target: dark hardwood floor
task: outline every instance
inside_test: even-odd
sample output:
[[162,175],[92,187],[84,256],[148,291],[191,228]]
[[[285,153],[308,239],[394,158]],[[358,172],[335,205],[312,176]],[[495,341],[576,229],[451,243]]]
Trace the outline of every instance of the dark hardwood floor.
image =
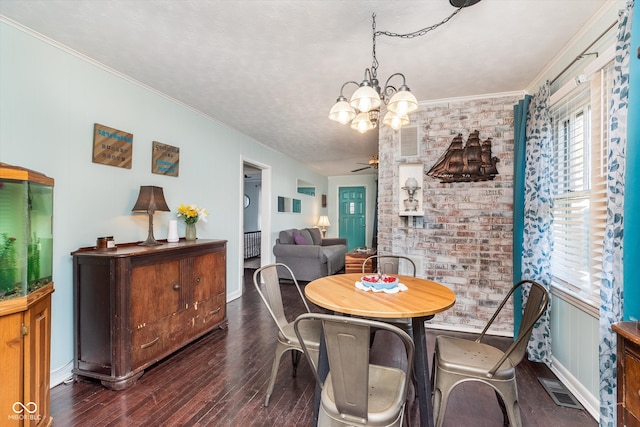
[[[292,379],[290,357],[283,357],[269,408],[262,407],[273,358],[276,328],[251,284],[251,270],[245,270],[245,295],[227,304],[229,329],[214,331],[146,370],[135,386],[123,391],[110,391],[96,382],[83,379],[67,384],[61,384],[51,390],[51,409],[55,427],[93,426],[312,426],[313,399],[315,383],[306,361],[302,358],[297,377]],[[517,375],[523,425],[527,427],[564,426],[596,427],[597,423],[586,411],[557,406],[539,383],[537,377],[554,378],[545,365],[525,361],[518,366]],[[445,418],[445,427],[502,427],[502,415],[494,393],[490,387],[475,383],[467,383],[457,387],[452,393]],[[394,357],[384,333],[378,333],[374,345],[374,357]],[[299,312],[302,306],[293,286],[283,285],[283,297],[287,306]],[[413,427],[417,425],[417,402],[412,402],[410,409]],[[440,331],[428,331],[428,348],[433,351],[434,335],[447,333]],[[510,339],[493,337],[490,343],[505,348]],[[469,334],[449,333],[453,335],[473,337]]]

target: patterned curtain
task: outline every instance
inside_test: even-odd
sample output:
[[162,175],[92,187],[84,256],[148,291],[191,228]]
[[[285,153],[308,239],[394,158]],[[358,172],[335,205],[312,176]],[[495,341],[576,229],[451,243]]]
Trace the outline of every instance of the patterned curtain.
[[627,113],[629,84],[630,34],[633,1],[628,1],[626,8],[620,13],[617,37],[612,98],[610,109],[611,119],[609,133],[608,170],[607,183],[607,215],[603,253],[603,276],[601,286],[600,329],[599,361],[600,371],[600,427],[614,427],[616,423],[616,336],[610,327],[613,323],[622,320],[623,310],[623,245],[623,225],[625,174],[625,155],[627,140]]
[[[526,134],[524,218],[522,265],[522,278],[535,280],[550,290],[551,279],[550,262],[552,247],[552,215],[551,211],[553,202],[551,170],[553,162],[552,151],[552,134],[550,110],[548,104],[550,93],[550,86],[548,82],[542,86],[537,94],[532,97],[527,118]],[[529,360],[545,363],[551,367],[551,340],[549,322],[550,304],[549,308],[536,324],[528,345]],[[526,287],[523,291],[523,304],[525,306],[529,291]]]

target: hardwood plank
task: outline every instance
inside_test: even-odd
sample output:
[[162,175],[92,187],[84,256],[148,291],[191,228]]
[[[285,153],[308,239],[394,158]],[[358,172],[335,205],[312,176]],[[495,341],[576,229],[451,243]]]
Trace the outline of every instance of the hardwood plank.
[[[250,282],[252,271],[248,270],[245,275],[244,296],[227,304],[228,329],[213,331],[148,369],[133,387],[122,391],[110,391],[91,379],[55,386],[51,391],[51,410],[55,426],[142,426],[288,426],[295,427],[312,425],[315,383],[307,361],[302,357],[296,379],[291,376],[291,360],[288,354],[283,355],[270,405],[266,409],[263,404],[274,354],[274,342],[277,329]],[[597,423],[586,411],[556,406],[536,379],[540,376],[554,378],[553,374],[545,365],[524,361],[517,369],[517,375],[523,425],[527,427],[558,425],[565,427],[596,427]],[[465,383],[452,391],[444,423],[445,427],[493,427],[502,425],[502,415],[493,390],[481,384]],[[378,332],[373,346],[372,359],[385,359],[403,363],[400,353],[389,350],[394,348],[392,339],[385,332]],[[303,308],[292,285],[283,284],[283,298],[287,308],[299,314]],[[471,334],[427,330],[428,349],[432,351],[436,335],[443,334],[474,338]],[[410,403],[411,425],[418,425],[417,400]],[[511,340],[499,337],[489,337],[489,343],[506,348]],[[315,311],[324,311],[312,305]]]

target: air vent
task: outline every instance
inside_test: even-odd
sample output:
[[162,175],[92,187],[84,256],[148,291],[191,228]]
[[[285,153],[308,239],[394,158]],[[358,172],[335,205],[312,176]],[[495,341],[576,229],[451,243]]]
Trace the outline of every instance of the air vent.
[[537,378],[552,399],[556,404],[560,406],[578,409],[582,409],[582,406],[576,401],[574,397],[566,388],[561,382],[555,379],[543,378]]
[[400,154],[402,157],[413,156],[418,156],[418,135],[417,126],[411,126],[409,127],[403,127],[400,132]]

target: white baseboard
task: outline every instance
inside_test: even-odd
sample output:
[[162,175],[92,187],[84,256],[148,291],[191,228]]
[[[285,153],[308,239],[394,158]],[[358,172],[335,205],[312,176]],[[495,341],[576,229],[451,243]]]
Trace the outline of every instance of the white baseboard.
[[600,418],[599,397],[595,396],[576,379],[556,358],[552,356],[552,366],[551,370],[584,407],[597,422]]
[[73,375],[72,373],[73,361],[70,361],[65,365],[61,367],[50,372],[50,389],[70,379]]

